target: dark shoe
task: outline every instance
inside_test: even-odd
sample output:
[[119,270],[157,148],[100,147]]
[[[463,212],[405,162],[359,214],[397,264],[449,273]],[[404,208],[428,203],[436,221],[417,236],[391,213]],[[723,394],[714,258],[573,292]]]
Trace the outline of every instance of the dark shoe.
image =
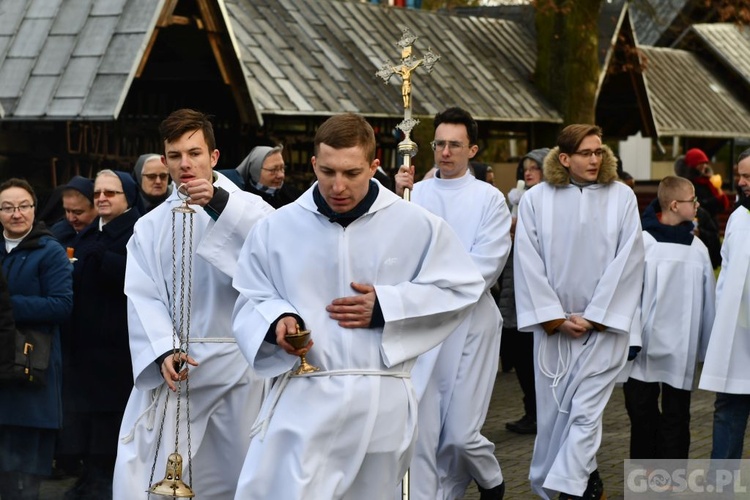
[[67,479],[71,477],[80,477],[83,473],[83,466],[80,458],[70,455],[63,455],[53,460],[52,474],[49,479],[58,480]]
[[480,495],[480,500],[503,500],[505,489],[504,482],[490,489],[485,489],[477,484]]
[[537,434],[537,425],[535,420],[527,415],[523,415],[525,416],[517,421],[513,422],[506,422],[506,429],[512,432],[520,434]]
[[603,487],[603,483],[599,475],[598,470],[594,470],[590,475],[588,482],[587,487],[582,496],[576,496],[565,493],[560,493],[559,500],[606,500],[606,496]]
[[587,488],[584,493],[582,498],[585,500],[606,500],[606,496],[604,493],[603,483],[598,472],[598,470],[594,470],[590,475],[588,483]]

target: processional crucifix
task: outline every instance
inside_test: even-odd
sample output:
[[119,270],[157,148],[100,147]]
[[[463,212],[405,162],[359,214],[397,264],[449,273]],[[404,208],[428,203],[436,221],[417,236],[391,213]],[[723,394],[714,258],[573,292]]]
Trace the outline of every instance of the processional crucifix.
[[[423,66],[428,73],[432,71],[433,67],[440,57],[429,49],[421,59],[415,59],[412,53],[412,46],[418,37],[413,34],[408,27],[402,27],[402,36],[397,44],[401,49],[401,63],[395,67],[388,61],[384,63],[376,74],[388,84],[391,76],[395,74],[400,76],[402,80],[402,93],[404,112],[404,119],[396,127],[404,133],[404,138],[398,145],[398,152],[404,156],[404,165],[408,167],[411,165],[411,158],[416,155],[418,148],[417,144],[410,139],[411,130],[420,122],[412,117],[411,82],[411,75],[419,66]],[[410,475],[408,469],[402,481],[402,500],[410,500]],[[410,202],[410,189],[404,189],[403,199]]]
[[[376,74],[388,84],[392,75],[397,75],[401,77],[402,83],[401,87],[404,111],[404,119],[396,127],[404,133],[404,138],[398,145],[398,152],[404,156],[404,165],[408,167],[411,165],[411,158],[416,155],[419,146],[410,139],[411,130],[420,122],[412,117],[412,101],[411,97],[412,89],[411,78],[413,73],[419,66],[423,66],[428,73],[432,71],[433,67],[440,57],[429,49],[421,59],[414,59],[412,46],[418,37],[414,35],[408,27],[402,27],[402,36],[397,44],[401,49],[401,64],[393,66],[389,61],[384,63]],[[410,197],[409,189],[404,189],[404,199],[409,201]]]

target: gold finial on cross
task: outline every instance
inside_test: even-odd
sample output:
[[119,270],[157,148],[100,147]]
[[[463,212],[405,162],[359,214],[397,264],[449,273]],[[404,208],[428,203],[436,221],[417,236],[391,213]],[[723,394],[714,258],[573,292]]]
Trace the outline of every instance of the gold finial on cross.
[[413,43],[419,38],[414,35],[408,27],[402,27],[402,36],[397,45],[402,48],[401,55],[401,63],[398,65],[392,65],[389,61],[384,63],[376,75],[382,78],[387,85],[390,77],[395,74],[400,75],[402,82],[402,92],[403,104],[405,111],[411,111],[411,94],[412,90],[411,79],[412,72],[416,70],[419,66],[423,66],[430,73],[434,65],[441,57],[430,50],[429,49],[421,59],[415,59],[413,55]]

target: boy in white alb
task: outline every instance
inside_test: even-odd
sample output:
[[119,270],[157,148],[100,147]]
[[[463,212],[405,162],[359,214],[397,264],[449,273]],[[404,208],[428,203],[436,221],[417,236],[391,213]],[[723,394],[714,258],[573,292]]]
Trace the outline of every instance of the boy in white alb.
[[[630,459],[688,458],[690,442],[690,403],[696,363],[704,358],[714,316],[715,279],[707,248],[694,234],[693,222],[698,206],[693,185],[687,179],[668,175],[660,182],[657,197],[644,212],[642,220],[645,256],[644,281],[640,310],[642,350],[635,357],[629,379],[624,385],[625,403],[631,422]],[[658,402],[661,391],[661,410]]]

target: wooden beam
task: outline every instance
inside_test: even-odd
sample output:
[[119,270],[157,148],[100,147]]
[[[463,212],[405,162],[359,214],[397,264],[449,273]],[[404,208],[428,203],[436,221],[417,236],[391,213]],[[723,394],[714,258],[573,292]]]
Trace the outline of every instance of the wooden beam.
[[149,58],[156,41],[159,32],[159,28],[157,26],[152,33],[149,41],[145,49],[135,74],[135,78],[140,78],[144,70]]
[[170,25],[171,21],[172,15],[176,7],[178,0],[167,0],[165,3],[161,13],[157,22],[157,27],[166,27]]

